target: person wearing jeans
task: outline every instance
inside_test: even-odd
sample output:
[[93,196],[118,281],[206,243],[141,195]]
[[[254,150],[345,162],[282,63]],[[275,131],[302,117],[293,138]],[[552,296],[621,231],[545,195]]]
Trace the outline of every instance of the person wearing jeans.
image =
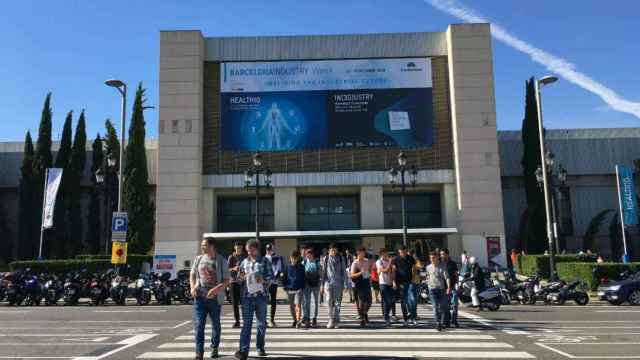
[[369,322],[368,314],[371,304],[371,291],[369,277],[370,279],[370,264],[367,258],[367,250],[364,246],[357,249],[357,257],[352,263],[350,271],[350,275],[355,285],[356,301],[361,322],[360,327],[364,328]]
[[[318,325],[317,321],[320,283],[320,265],[315,255],[313,248],[306,248],[305,253],[306,258],[303,263],[305,271],[305,284],[303,298],[303,320],[306,328],[312,327],[316,328]],[[310,306],[313,301],[313,307]],[[313,323],[309,323],[311,319]]]
[[211,319],[211,327],[212,331],[211,340],[211,347],[212,349],[211,358],[217,358],[221,332],[220,319],[220,311],[225,295],[225,288],[229,281],[228,267],[226,262],[223,257],[217,254],[215,244],[214,238],[206,238],[201,242],[201,247],[203,254],[199,256],[194,260],[190,273],[190,286],[193,299],[192,317],[194,325],[195,349],[195,360],[201,360],[204,356],[205,329],[207,316]]
[[451,281],[448,273],[441,263],[439,253],[433,251],[430,255],[431,264],[428,265],[426,269],[428,280],[429,294],[433,311],[434,320],[437,324],[437,330],[442,332],[443,325],[445,318],[444,310],[446,307],[446,303],[451,292]]
[[268,260],[258,254],[258,250],[259,244],[257,240],[253,239],[247,242],[246,248],[248,256],[243,261],[240,265],[239,274],[243,286],[242,297],[242,310],[243,322],[240,335],[239,350],[235,353],[235,357],[240,360],[246,360],[248,357],[251,339],[252,322],[255,314],[256,324],[256,341],[257,355],[263,357],[267,355],[265,349],[266,325],[267,300],[268,290],[267,286],[273,279],[272,269]]
[[274,249],[273,244],[270,243],[266,245],[266,252],[265,256],[269,261],[271,265],[274,280],[269,286],[270,317],[270,324],[272,327],[276,327],[275,319],[277,303],[277,292],[278,286],[282,286],[282,282],[284,266],[282,257],[277,255]]
[[392,275],[392,269],[391,262],[388,256],[388,252],[385,248],[381,248],[379,252],[380,257],[376,263],[375,267],[376,267],[378,274],[378,279],[382,298],[383,316],[387,327],[390,326],[390,313],[394,299],[395,294],[394,293]]
[[[458,319],[458,294],[454,287],[452,286],[451,292],[446,302],[444,327],[448,327],[452,325],[459,328]],[[441,261],[442,265],[447,271],[452,283],[456,282],[458,278],[458,267],[456,263],[450,259],[449,250],[444,247],[440,252]]]
[[408,325],[409,319],[415,324],[415,314],[410,314],[413,307],[412,300],[410,296],[410,285],[412,277],[413,267],[414,263],[413,258],[408,255],[407,248],[406,246],[402,245],[399,249],[397,257],[393,261],[393,271],[395,276],[394,283],[394,288],[398,290],[400,294],[401,308],[403,314],[404,326]]

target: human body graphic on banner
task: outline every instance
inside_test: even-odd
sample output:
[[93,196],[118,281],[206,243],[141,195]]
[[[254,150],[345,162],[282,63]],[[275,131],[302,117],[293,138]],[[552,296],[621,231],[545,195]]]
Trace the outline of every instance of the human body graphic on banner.
[[256,151],[281,151],[305,149],[383,147],[427,147],[432,145],[432,99],[430,58],[413,59],[381,59],[273,62],[259,63],[223,63],[221,86],[221,146],[223,150]]

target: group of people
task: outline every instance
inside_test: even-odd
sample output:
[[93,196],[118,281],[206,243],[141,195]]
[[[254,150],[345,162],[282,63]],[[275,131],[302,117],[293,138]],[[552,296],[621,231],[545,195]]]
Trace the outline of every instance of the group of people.
[[404,326],[416,326],[418,318],[417,309],[418,289],[426,275],[437,331],[452,326],[458,327],[457,314],[457,294],[455,285],[458,274],[458,268],[446,249],[431,251],[427,267],[404,246],[399,247],[397,256],[391,257],[387,249],[381,248],[377,257],[371,256],[365,247],[358,248],[354,257],[348,252],[341,254],[336,244],[331,244],[325,255],[318,257],[312,247],[292,251],[287,260],[276,254],[272,244],[266,244],[264,257],[260,253],[258,240],[249,240],[244,246],[240,243],[235,243],[233,253],[226,259],[217,252],[214,238],[205,238],[201,243],[202,253],[193,261],[190,277],[191,292],[194,298],[193,313],[196,359],[204,359],[204,334],[206,318],[210,316],[212,332],[211,343],[211,358],[217,358],[221,332],[220,319],[221,306],[225,299],[225,288],[229,287],[234,313],[234,328],[241,327],[239,349],[235,354],[236,359],[247,359],[249,350],[254,316],[256,323],[256,346],[258,356],[266,356],[265,339],[267,324],[267,305],[271,306],[269,326],[276,327],[277,288],[282,287],[286,294],[292,319],[291,327],[300,328],[318,327],[318,309],[321,298],[326,303],[328,310],[327,329],[339,328],[343,293],[349,289],[356,307],[361,328],[369,325],[369,313],[372,303],[372,289],[379,289],[382,314],[386,325],[390,327],[397,301],[401,306]]

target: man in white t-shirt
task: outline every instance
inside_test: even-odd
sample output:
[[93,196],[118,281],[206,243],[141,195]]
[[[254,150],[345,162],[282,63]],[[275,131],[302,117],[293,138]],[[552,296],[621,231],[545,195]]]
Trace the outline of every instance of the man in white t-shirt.
[[385,320],[386,326],[390,326],[390,319],[389,315],[393,304],[395,293],[393,287],[393,273],[391,261],[385,248],[381,248],[379,252],[380,257],[376,264],[376,268],[378,273],[380,289],[382,301],[383,315]]

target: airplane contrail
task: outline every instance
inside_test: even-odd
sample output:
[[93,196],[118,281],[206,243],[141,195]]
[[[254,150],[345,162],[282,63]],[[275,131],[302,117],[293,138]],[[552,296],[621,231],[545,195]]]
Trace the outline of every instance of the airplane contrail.
[[[628,113],[640,119],[640,102],[634,102],[623,98],[614,91],[583,73],[577,71],[575,65],[561,57],[556,56],[545,51],[515,36],[499,25],[491,22],[491,31],[493,37],[511,47],[526,54],[534,61],[544,66],[549,70],[559,75],[574,84],[584,89],[597,95],[608,105],[613,109],[622,112]],[[490,23],[488,19],[482,16],[472,9],[453,0],[425,0],[435,8],[466,22],[481,23]]]

